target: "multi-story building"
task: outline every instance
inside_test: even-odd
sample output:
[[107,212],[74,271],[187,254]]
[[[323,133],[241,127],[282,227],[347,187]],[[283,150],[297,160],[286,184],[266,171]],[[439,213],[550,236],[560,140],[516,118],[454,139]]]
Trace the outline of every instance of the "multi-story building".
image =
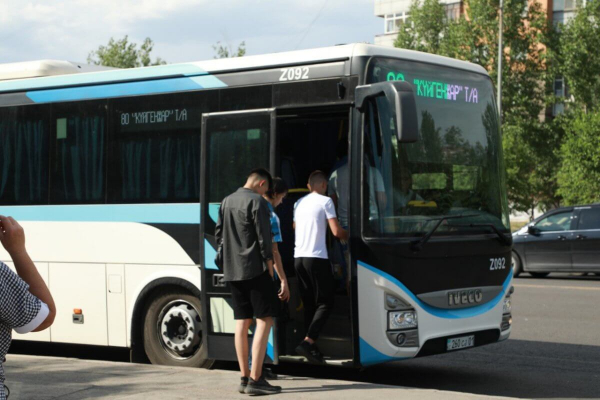
[[[376,36],[374,43],[376,44],[392,46],[397,36],[399,30],[401,26],[409,21],[410,17],[409,13],[413,0],[375,0],[374,9],[374,14],[384,20],[384,33]],[[542,8],[546,10],[548,18],[558,24],[568,22],[575,14],[577,7],[577,0],[534,0],[541,2]],[[464,4],[462,0],[440,0],[446,10],[448,20],[458,19],[460,15],[464,12]],[[583,0],[584,5],[586,0]]]
[[[374,43],[389,46],[393,46],[401,26],[408,21],[410,17],[409,12],[413,0],[375,0],[375,10],[374,14],[379,17],[384,19],[384,33],[376,36]],[[448,20],[458,19],[463,11],[463,4],[461,0],[439,0],[445,7]],[[573,0],[562,0],[565,1],[575,1]]]
[[[389,46],[393,46],[401,26],[410,21],[410,10],[413,0],[375,0],[374,5],[374,14],[384,20],[384,33],[376,36],[374,42],[376,44]],[[574,17],[578,4],[578,0],[529,0],[532,1],[539,1],[546,12],[547,18],[557,24],[565,23]],[[462,0],[438,0],[445,6],[447,17],[450,20],[458,19],[464,11],[464,4]],[[554,84],[554,90],[557,97],[561,97],[568,98],[568,89],[562,77],[557,77]],[[552,115],[557,115],[564,111],[564,103],[556,103],[550,111]],[[585,5],[586,0],[582,0],[583,4]]]

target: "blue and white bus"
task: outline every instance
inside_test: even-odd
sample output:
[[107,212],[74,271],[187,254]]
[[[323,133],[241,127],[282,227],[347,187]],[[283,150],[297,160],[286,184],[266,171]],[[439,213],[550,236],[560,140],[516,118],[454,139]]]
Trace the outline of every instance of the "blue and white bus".
[[[92,71],[89,66],[50,61],[0,66],[0,214],[11,215],[24,225],[30,254],[53,293],[58,311],[53,327],[17,339],[130,348],[135,361],[147,358],[157,364],[209,367],[216,360],[235,360],[233,312],[222,272],[215,264],[215,224],[221,199],[241,186],[249,170],[264,165],[293,189],[278,210],[285,240],[280,248],[294,298],[284,306],[269,340],[268,362],[306,362],[292,352],[303,336],[303,312],[293,268],[292,207],[305,194],[308,175],[317,168],[329,174],[346,162],[348,170],[349,266],[332,237],[328,240],[337,286],[335,310],[318,343],[329,364],[357,367],[479,346],[507,339],[511,330],[511,242],[500,132],[492,82],[481,66],[429,54],[363,44],[353,44],[319,49],[133,69]],[[9,262],[8,254],[1,252],[0,259]]]

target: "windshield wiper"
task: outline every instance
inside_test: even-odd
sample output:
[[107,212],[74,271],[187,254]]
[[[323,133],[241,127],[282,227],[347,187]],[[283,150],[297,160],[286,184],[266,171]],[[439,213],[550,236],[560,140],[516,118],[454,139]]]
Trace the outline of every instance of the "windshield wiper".
[[422,247],[430,238],[444,221],[451,219],[459,219],[480,216],[477,214],[460,214],[462,215],[446,216],[438,218],[434,218],[427,220],[427,222],[434,221],[438,221],[433,228],[424,235],[421,239],[411,242],[410,248],[414,251],[421,251]]
[[512,245],[513,241],[512,240],[512,236],[506,237],[494,224],[490,223],[469,223],[471,224],[458,225],[454,225],[452,226],[463,227],[487,227],[492,228],[492,229],[497,235],[501,243],[507,246],[508,246]]

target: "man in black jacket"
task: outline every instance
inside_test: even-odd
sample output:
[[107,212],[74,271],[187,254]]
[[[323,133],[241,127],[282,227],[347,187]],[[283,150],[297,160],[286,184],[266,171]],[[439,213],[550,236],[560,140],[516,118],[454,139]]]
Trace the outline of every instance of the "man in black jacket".
[[[238,389],[240,393],[255,394],[271,394],[281,392],[281,387],[271,385],[261,376],[268,338],[278,307],[277,293],[273,280],[273,262],[270,213],[266,200],[262,197],[269,189],[272,178],[268,171],[263,168],[252,170],[245,185],[224,199],[221,205],[215,233],[218,245],[222,247],[224,280],[229,282],[232,294],[234,316],[236,320],[235,339],[235,347],[242,376],[240,385]],[[248,331],[253,321],[254,316],[256,321],[252,351],[252,370],[249,372],[248,357]]]

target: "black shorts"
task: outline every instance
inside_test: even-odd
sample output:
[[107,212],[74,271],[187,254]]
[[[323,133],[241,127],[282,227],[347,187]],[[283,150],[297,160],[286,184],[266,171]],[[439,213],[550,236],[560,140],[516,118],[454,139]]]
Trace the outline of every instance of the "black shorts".
[[234,319],[238,320],[243,319],[274,317],[277,315],[278,305],[278,300],[276,288],[273,280],[267,271],[259,276],[249,280],[229,282],[231,290],[234,315]]

